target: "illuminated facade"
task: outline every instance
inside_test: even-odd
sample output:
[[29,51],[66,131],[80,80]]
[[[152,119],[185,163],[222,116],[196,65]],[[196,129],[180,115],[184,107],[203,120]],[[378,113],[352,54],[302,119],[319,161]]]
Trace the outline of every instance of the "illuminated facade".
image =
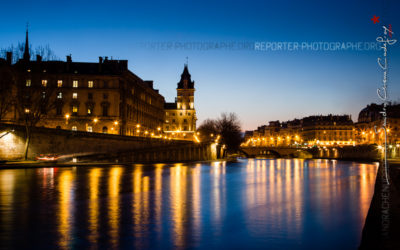
[[350,116],[346,115],[339,116],[337,115],[329,115],[325,116],[312,116],[285,122],[271,121],[268,126],[261,126],[255,131],[253,131],[253,135],[247,137],[243,146],[281,146],[285,147],[294,146],[310,146],[319,145],[324,146],[349,145],[353,145],[355,141],[354,138],[354,125]]
[[[124,60],[112,60],[100,57],[97,63],[79,62],[73,62],[71,56],[67,56],[67,61],[43,61],[39,55],[35,61],[31,61],[26,47],[23,59],[14,64],[7,61],[8,66],[14,72],[17,77],[16,85],[19,90],[34,90],[38,92],[45,90],[52,94],[55,107],[45,114],[35,126],[40,126],[70,130],[125,135],[135,135],[140,136],[161,135],[164,118],[164,97],[158,93],[158,90],[154,89],[152,81],[144,81],[128,69],[128,62]],[[8,122],[20,122],[24,119],[15,109],[9,113],[7,118]],[[28,36],[26,40],[28,45]]]
[[188,69],[188,65],[185,65],[181,78],[177,85],[177,97],[175,103],[165,103],[165,119],[163,127],[163,131],[173,138],[192,139],[196,130],[196,111],[194,107],[194,94],[195,90],[194,85],[194,81],[191,80],[191,76]]
[[[372,103],[360,111],[357,124],[356,122],[356,136],[358,144],[376,144],[381,145],[384,141],[384,132],[381,128],[383,121],[381,112],[384,106]],[[388,144],[400,144],[400,104],[396,104],[394,105],[389,105],[387,108],[387,124]],[[375,125],[376,127],[378,133],[375,133]]]

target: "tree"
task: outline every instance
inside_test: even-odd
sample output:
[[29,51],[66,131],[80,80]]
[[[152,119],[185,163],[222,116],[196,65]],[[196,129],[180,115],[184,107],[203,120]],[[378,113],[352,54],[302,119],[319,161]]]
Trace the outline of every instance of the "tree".
[[220,135],[220,144],[225,144],[229,153],[234,153],[238,151],[242,141],[241,128],[240,121],[235,113],[222,113],[220,118],[215,120],[209,119],[205,120],[199,127],[198,130],[201,134],[202,141],[214,140]]
[[28,157],[28,151],[31,138],[31,133],[32,129],[42,118],[56,107],[55,86],[48,85],[43,83],[39,83],[27,85],[24,81],[24,79],[19,79],[19,86],[17,92],[17,99],[16,107],[20,118],[20,122],[24,124],[26,129],[25,154],[25,161]]
[[15,78],[13,73],[9,66],[4,64],[5,65],[0,65],[0,121],[4,121],[6,118],[7,114],[11,111],[13,104],[15,100],[15,92],[14,94],[15,88]]
[[[58,60],[60,59],[55,55],[55,54],[53,50],[51,49],[49,45],[44,45],[46,46],[38,46],[34,48],[31,47],[33,46],[29,46],[29,53],[31,58],[29,59],[34,60],[36,55],[40,55],[41,56],[43,61]],[[0,51],[0,58],[6,58],[6,53],[8,52],[12,52],[12,63],[14,64],[19,61],[18,60],[23,58],[24,51],[25,47],[25,43],[18,43],[17,45],[13,45],[13,44],[5,48],[1,48]]]

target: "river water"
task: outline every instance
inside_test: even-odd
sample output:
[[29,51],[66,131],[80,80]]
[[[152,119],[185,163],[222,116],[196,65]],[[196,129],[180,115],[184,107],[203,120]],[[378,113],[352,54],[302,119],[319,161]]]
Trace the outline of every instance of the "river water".
[[362,228],[370,205],[378,165],[374,163],[368,164],[331,160],[271,159],[247,159],[234,163],[220,162],[180,164],[167,164],[91,167],[45,168],[0,170],[0,247],[10,249],[85,249],[113,249],[117,248],[134,249],[266,249],[356,249],[360,241]]

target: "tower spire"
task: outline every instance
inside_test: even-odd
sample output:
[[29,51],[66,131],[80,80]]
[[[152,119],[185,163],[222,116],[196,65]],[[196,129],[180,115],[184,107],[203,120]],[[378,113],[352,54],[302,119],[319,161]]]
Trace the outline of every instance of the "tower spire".
[[25,48],[23,56],[23,58],[25,61],[29,61],[30,59],[29,46],[28,31],[28,24],[27,22],[26,31],[26,35]]

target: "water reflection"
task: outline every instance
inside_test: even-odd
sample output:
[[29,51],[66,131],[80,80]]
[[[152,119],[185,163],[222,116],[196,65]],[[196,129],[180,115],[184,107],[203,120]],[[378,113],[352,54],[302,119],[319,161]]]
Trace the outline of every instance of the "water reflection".
[[[42,248],[135,248],[139,249],[190,248],[248,248],[259,247],[282,248],[348,248],[357,246],[373,192],[377,164],[365,164],[324,160],[277,159],[251,159],[237,163],[220,162],[189,164],[166,164],[77,168],[0,170],[0,233],[1,245],[10,248],[28,248],[36,245]],[[50,237],[43,237],[44,232]]]
[[60,248],[65,249],[69,249],[72,242],[72,238],[71,235],[74,222],[73,214],[74,204],[73,200],[74,192],[73,184],[74,176],[71,170],[67,170],[62,172],[59,176],[58,190],[59,192],[59,207],[57,213],[59,217],[58,230],[60,238],[58,244]]

